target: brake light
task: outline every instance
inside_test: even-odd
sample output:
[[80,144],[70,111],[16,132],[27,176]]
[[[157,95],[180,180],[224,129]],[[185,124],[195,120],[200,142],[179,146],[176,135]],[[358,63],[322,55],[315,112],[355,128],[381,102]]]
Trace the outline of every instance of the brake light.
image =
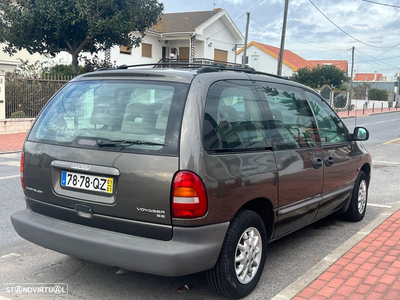
[[24,152],[21,153],[20,168],[20,175],[21,185],[23,189],[25,189],[24,172]]
[[196,174],[186,171],[181,171],[176,174],[173,182],[172,195],[172,216],[175,218],[185,218],[185,219],[201,217],[205,215],[207,211],[208,203],[206,192],[205,188],[200,178]]

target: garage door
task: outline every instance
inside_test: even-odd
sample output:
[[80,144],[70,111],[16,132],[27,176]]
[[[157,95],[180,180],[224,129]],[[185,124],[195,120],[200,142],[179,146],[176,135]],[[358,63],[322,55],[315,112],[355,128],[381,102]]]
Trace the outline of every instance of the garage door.
[[214,52],[214,60],[223,62],[227,62],[228,52],[228,51],[221,50],[217,49],[215,49]]

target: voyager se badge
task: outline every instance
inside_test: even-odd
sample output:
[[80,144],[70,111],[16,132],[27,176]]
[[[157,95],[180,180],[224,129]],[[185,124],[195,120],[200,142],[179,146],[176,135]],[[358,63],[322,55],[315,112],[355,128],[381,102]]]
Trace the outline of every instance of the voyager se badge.
[[78,164],[74,163],[73,165],[72,163],[71,169],[83,170],[86,171],[90,170],[91,166],[83,164]]
[[145,208],[136,207],[137,210],[143,212],[152,213],[156,214],[156,217],[161,218],[165,218],[165,211],[161,210],[160,210]]

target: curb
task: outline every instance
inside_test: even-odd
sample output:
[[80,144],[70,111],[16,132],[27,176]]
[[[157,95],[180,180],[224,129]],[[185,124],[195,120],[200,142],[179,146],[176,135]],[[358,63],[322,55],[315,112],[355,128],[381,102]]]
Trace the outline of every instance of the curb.
[[[362,115],[364,114],[357,115],[357,116],[357,118],[362,117],[367,117],[377,115],[389,114],[393,113],[400,112],[400,110],[392,110],[394,111],[381,112],[373,113],[366,115]],[[344,116],[339,118],[344,119],[355,118],[356,116]]]
[[392,215],[400,209],[400,203],[398,203],[393,205],[390,209],[382,213],[374,220],[351,237],[345,242],[325,257],[311,269],[272,298],[271,300],[289,300],[294,297],[315,280],[341,257],[368,235],[376,228]]
[[[0,155],[5,154],[22,153],[21,152],[23,151],[21,150],[14,150],[10,151],[3,151],[5,152],[0,151]],[[0,299],[1,300],[1,297]]]

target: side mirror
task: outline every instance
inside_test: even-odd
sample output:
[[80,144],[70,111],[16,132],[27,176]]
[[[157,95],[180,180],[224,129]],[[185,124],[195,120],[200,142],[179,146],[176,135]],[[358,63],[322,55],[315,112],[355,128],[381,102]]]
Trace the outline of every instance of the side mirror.
[[367,129],[363,127],[356,127],[354,130],[353,135],[353,139],[356,141],[365,141],[369,139],[369,133]]

